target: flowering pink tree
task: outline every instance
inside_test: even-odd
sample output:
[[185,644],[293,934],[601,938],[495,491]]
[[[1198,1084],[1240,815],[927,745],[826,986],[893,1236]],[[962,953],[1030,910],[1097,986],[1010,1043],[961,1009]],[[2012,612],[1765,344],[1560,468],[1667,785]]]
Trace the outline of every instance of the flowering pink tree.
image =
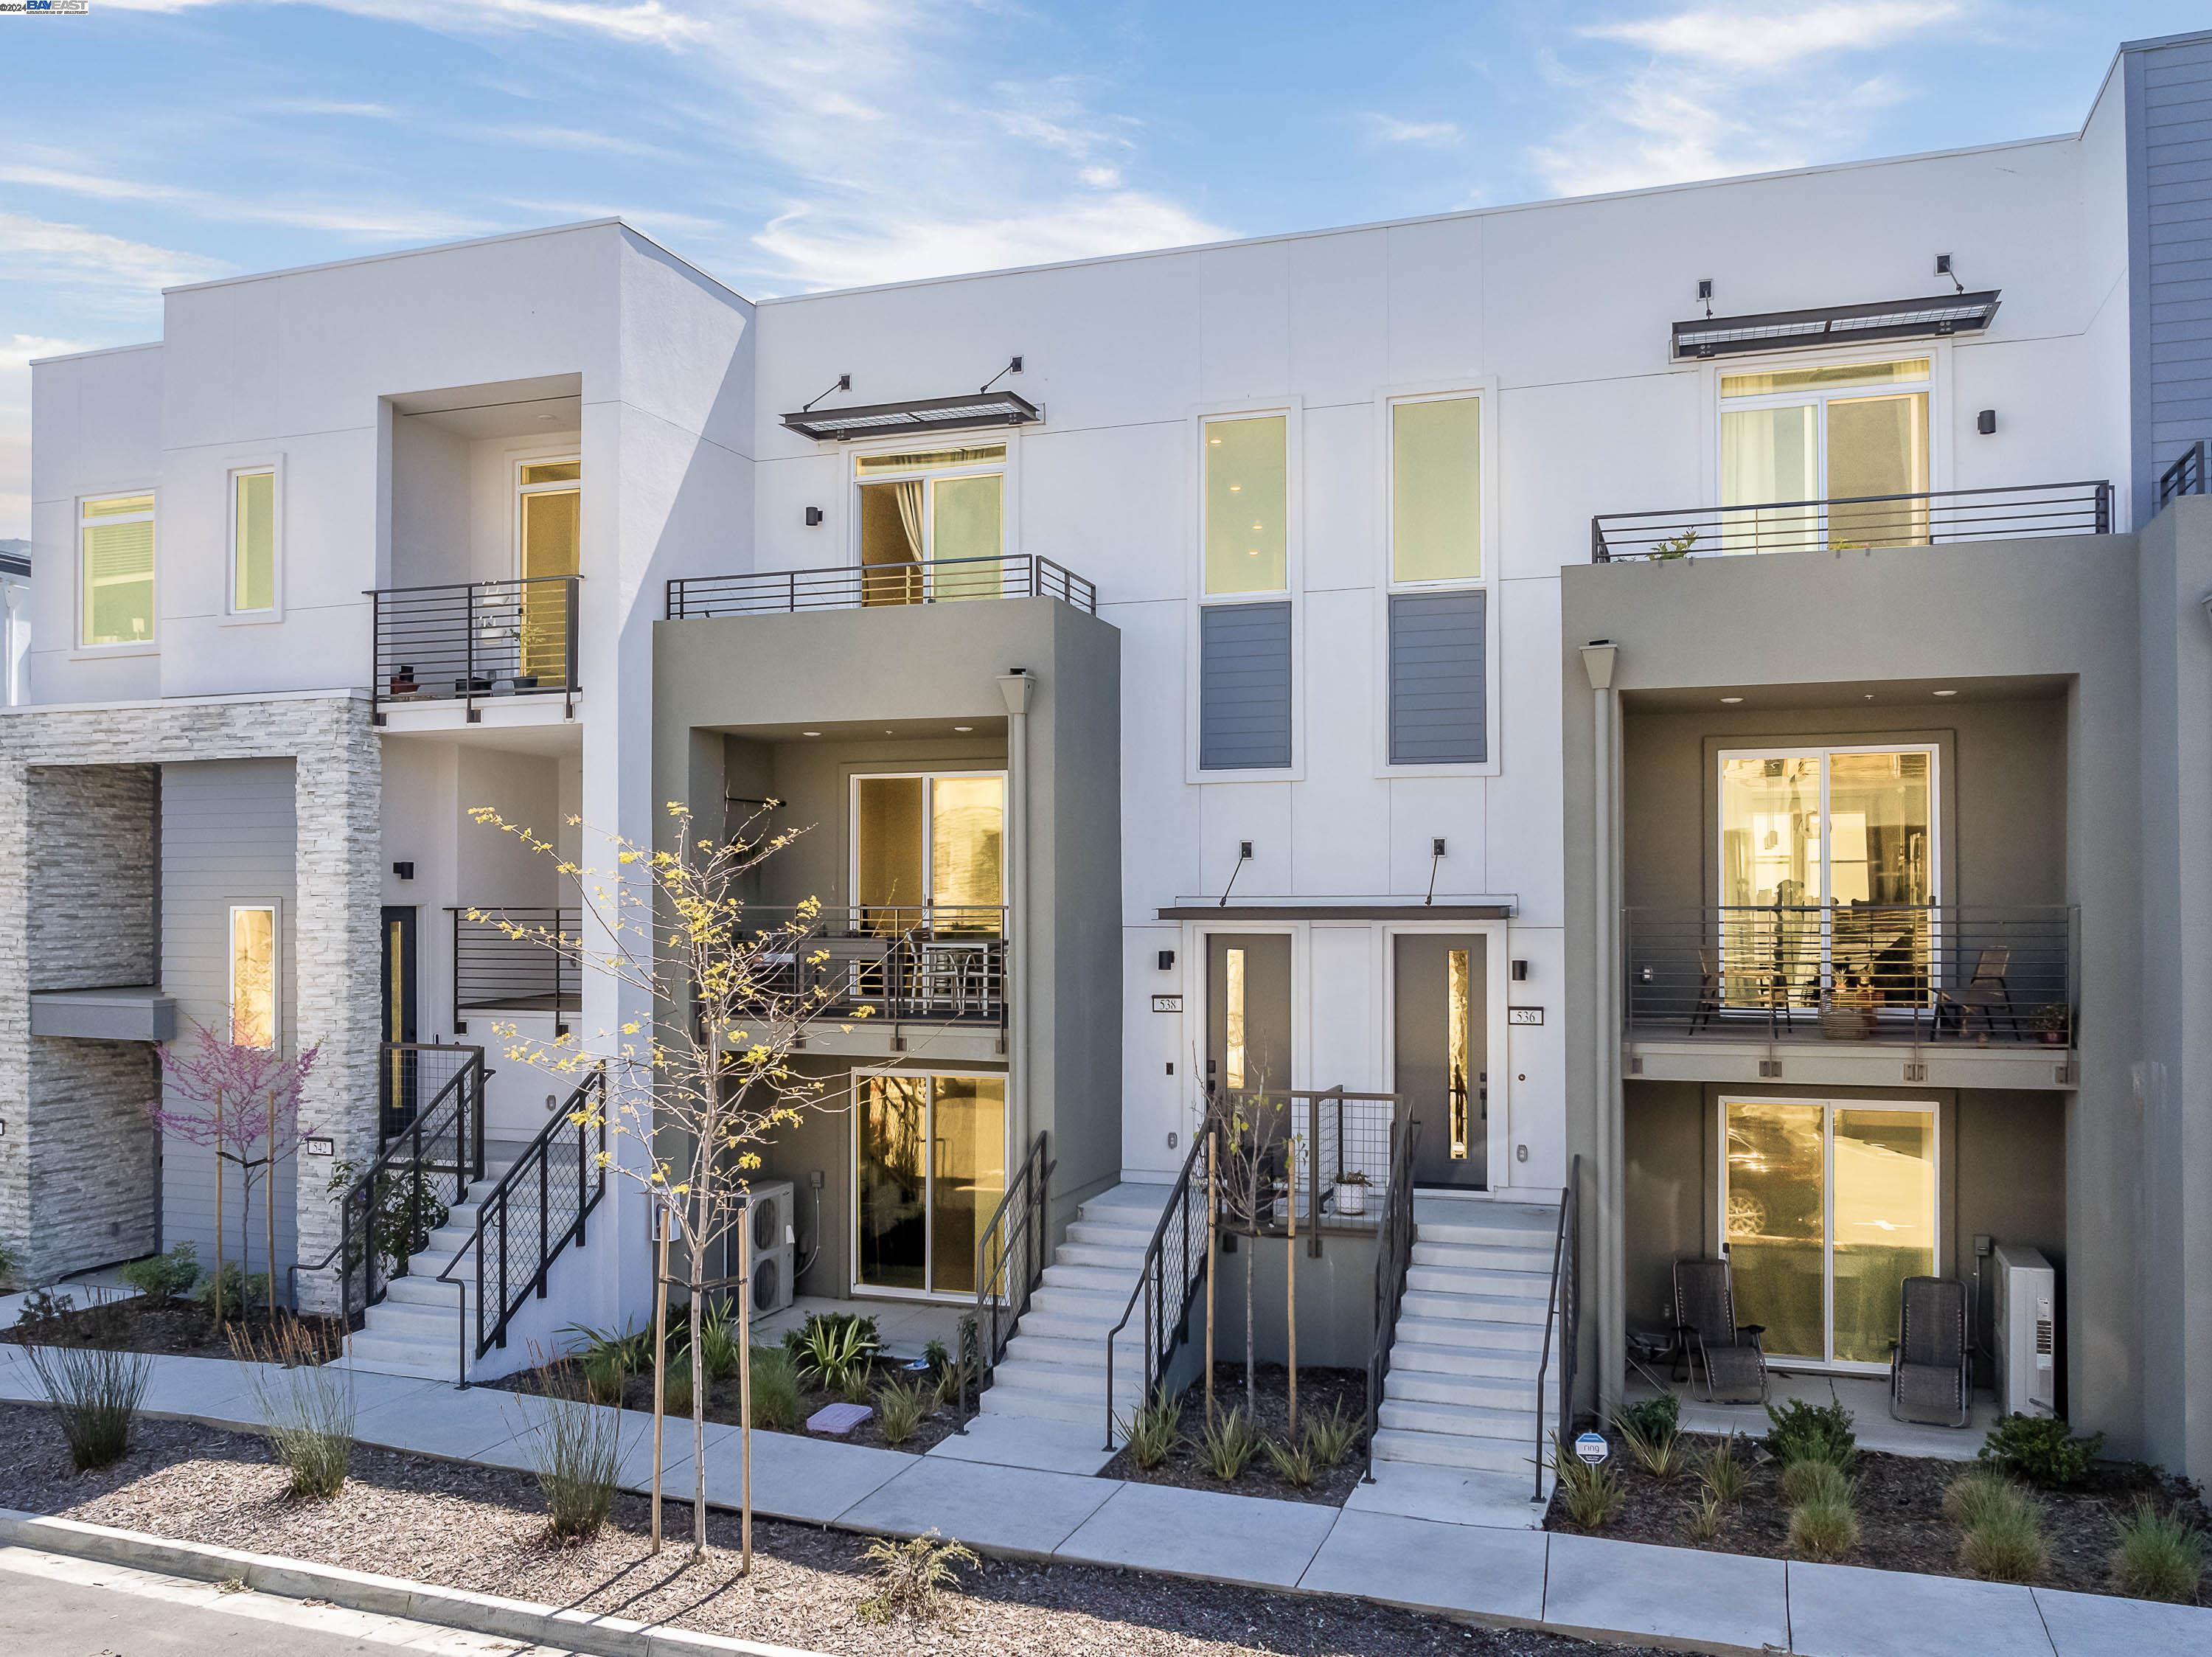
[[[243,1045],[194,1020],[191,1051],[167,1045],[157,1051],[169,1087],[150,1112],[158,1130],[213,1151],[216,1161],[214,1312],[219,1323],[223,1316],[223,1165],[240,1169],[243,1197],[240,1218],[241,1275],[250,1256],[250,1223],[254,1185],[295,1152],[300,1142],[298,1116],[303,1087],[319,1057],[319,1043],[288,1058],[272,1048]],[[274,1189],[264,1198],[270,1316],[276,1317]]]

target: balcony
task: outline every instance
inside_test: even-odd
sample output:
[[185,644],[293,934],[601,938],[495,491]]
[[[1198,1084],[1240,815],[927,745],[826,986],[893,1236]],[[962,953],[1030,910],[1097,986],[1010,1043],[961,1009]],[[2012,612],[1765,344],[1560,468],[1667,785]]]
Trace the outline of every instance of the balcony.
[[[924,1044],[933,1057],[1003,1058],[1009,988],[1006,911],[1003,906],[931,905],[910,907],[877,905],[817,909],[805,936],[777,943],[764,962],[766,990],[777,996],[817,995],[822,998],[806,1040],[810,1047],[840,1051],[896,1053],[908,1051],[912,1026],[930,1026]],[[788,925],[797,910],[749,906],[746,923],[757,929]]]
[[[580,1008],[580,968],[575,961],[538,940],[537,934],[547,929],[574,939],[580,929],[580,911],[576,909],[477,906],[453,908],[453,1003],[456,1033],[467,1033],[471,1013],[551,1014],[558,1034]],[[507,929],[511,926],[526,929],[531,935],[516,937]]]
[[673,620],[914,606],[1000,598],[1052,597],[1093,616],[1097,611],[1096,585],[1052,560],[1040,555],[885,564],[672,580],[667,583],[665,618]]
[[1931,1063],[1955,1075],[1954,1059],[1980,1063],[1979,1085],[1992,1085],[1984,1060],[1998,1058],[2022,1086],[2069,1085],[2078,994],[2078,911],[2069,906],[1840,905],[1826,905],[1625,909],[1624,1033],[1635,1075],[1724,1079],[1696,1057],[1701,1050],[1758,1063],[1743,1079],[1784,1076],[1785,1048],[1813,1060],[1819,1075],[1799,1068],[1793,1080],[1852,1080],[1827,1062],[1855,1052],[1891,1055],[1877,1063],[1884,1080],[1894,1081],[1895,1049],[1911,1048],[1901,1080],[1935,1082]]
[[499,698],[561,696],[564,715],[573,715],[577,681],[580,576],[556,576],[383,589],[373,591],[372,717],[381,726],[392,704],[459,702],[470,723],[481,722],[483,704]]
[[1668,561],[1683,557],[1936,545],[2021,539],[2112,533],[2113,488],[2106,480],[2046,484],[1858,496],[1598,515],[1592,520],[1592,562]]

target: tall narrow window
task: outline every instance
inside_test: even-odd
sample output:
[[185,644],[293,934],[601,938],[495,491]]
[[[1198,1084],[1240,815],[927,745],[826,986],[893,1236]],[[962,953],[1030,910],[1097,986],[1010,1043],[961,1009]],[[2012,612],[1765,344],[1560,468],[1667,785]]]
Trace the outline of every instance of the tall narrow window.
[[1000,443],[855,457],[854,475],[859,485],[863,605],[898,605],[998,596],[1006,590],[1005,473],[1008,446]]
[[1282,591],[1287,587],[1287,417],[1280,415],[1207,420],[1204,424],[1204,569],[1206,594],[1213,596]]
[[1482,574],[1480,398],[1468,396],[1395,403],[1391,405],[1391,580],[1399,584],[1479,580]]
[[230,907],[228,980],[232,1044],[256,1049],[274,1049],[276,1039],[277,990],[276,967],[276,912],[273,905],[239,905]]
[[276,476],[273,467],[233,473],[231,610],[235,613],[266,612],[276,608],[277,551],[276,545]]
[[1765,509],[1729,514],[1720,551],[1746,552],[1922,545],[1929,539],[1928,502],[1920,498],[1930,489],[1929,409],[1931,358],[1728,374],[1722,377],[1722,504]]
[[1450,1157],[1456,1161],[1468,1159],[1471,1138],[1470,1052],[1472,1024],[1470,951],[1454,947],[1447,952],[1447,1008]]
[[146,493],[85,500],[80,514],[80,645],[94,647],[147,643],[155,638],[155,496]]
[[535,678],[540,686],[567,683],[574,582],[567,579],[580,573],[580,460],[568,460],[522,462],[518,468],[519,566],[522,579],[518,675]]
[[1225,997],[1225,1028],[1224,1057],[1225,1086],[1231,1090],[1242,1090],[1246,1085],[1247,1074],[1246,975],[1246,951],[1233,947],[1226,951],[1224,965]]

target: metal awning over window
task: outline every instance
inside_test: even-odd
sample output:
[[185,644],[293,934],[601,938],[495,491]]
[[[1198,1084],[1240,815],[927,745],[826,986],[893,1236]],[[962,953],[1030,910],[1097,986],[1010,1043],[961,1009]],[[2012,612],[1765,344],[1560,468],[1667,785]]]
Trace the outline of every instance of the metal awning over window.
[[2000,289],[1898,301],[1679,321],[1672,326],[1673,358],[1680,361],[1830,344],[1869,343],[1977,332],[1987,328],[1999,306]]
[[781,417],[786,428],[820,442],[913,433],[926,434],[989,427],[1018,426],[1041,421],[1043,411],[1021,396],[1006,390],[957,396],[799,411]]

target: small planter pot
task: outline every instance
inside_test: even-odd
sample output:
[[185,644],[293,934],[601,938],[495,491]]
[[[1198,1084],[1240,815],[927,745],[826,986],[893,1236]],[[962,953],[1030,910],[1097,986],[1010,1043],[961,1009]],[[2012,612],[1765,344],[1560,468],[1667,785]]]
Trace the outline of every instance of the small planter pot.
[[1368,1186],[1363,1184],[1339,1184],[1334,1188],[1334,1204],[1336,1214],[1349,1216],[1363,1215],[1366,1211]]

